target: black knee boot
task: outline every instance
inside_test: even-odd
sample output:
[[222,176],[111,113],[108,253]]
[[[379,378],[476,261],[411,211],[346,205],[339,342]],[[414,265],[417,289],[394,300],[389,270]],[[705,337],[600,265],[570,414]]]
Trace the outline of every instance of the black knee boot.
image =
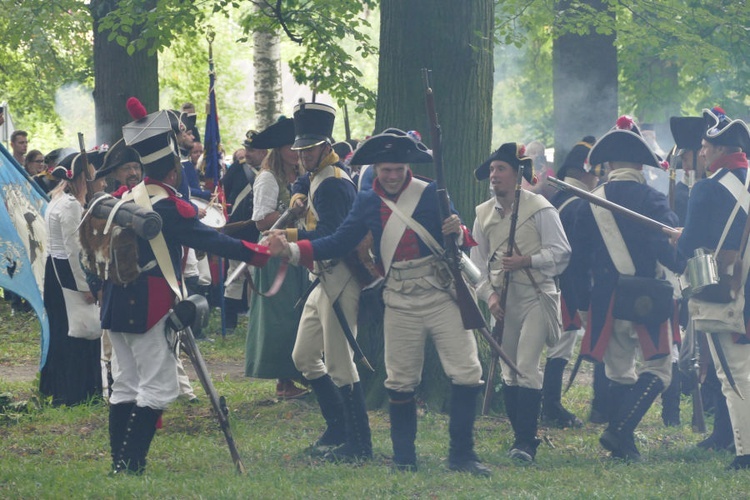
[[346,437],[345,443],[327,452],[325,458],[330,461],[355,462],[372,458],[372,450],[371,433],[364,395],[360,382],[358,382],[351,385],[344,386],[339,389],[343,401]]
[[517,424],[518,393],[519,386],[510,386],[503,383],[503,399],[505,410],[514,432],[516,432]]
[[116,470],[117,466],[118,457],[121,450],[126,433],[127,425],[132,412],[136,405],[135,401],[126,403],[111,404],[109,410],[109,427],[110,445],[112,461],[112,471]]
[[146,457],[156,431],[156,424],[163,411],[146,407],[134,406],[127,423],[126,430],[122,445],[115,462],[114,473],[142,474],[145,469],[147,461]]
[[344,414],[344,407],[340,392],[328,374],[314,380],[309,380],[310,385],[313,389],[320,407],[322,415],[326,423],[326,429],[308,451],[322,455],[331,449],[342,444],[346,441],[346,432]]
[[515,441],[510,453],[510,457],[523,462],[534,462],[536,451],[540,441],[537,437],[538,424],[542,395],[542,390],[520,387],[518,388],[517,411],[517,423],[515,429]]
[[414,392],[399,392],[388,389],[389,399],[390,429],[393,451],[393,465],[397,470],[406,471],[417,471],[415,442],[417,433],[417,410]]
[[600,438],[600,444],[611,453],[613,458],[619,458],[631,461],[640,461],[640,455],[634,442],[634,431],[656,398],[664,388],[664,384],[656,375],[649,373],[643,373],[624,395],[609,425]]
[[593,398],[591,404],[591,409],[589,418],[589,422],[599,424],[604,424],[609,422],[610,407],[610,381],[606,376],[604,363],[599,362],[595,364],[594,368],[593,383]]
[[542,422],[546,424],[559,428],[564,428],[568,427],[579,428],[584,424],[573,414],[563,406],[561,401],[563,374],[568,361],[562,358],[548,358],[544,370],[542,409]]
[[672,363],[672,377],[671,382],[667,389],[661,394],[662,402],[662,409],[661,414],[662,420],[665,426],[679,426],[681,422],[680,419],[680,398],[681,392],[680,387],[681,375],[677,363]]
[[483,386],[465,386],[452,384],[451,392],[449,431],[450,440],[448,468],[453,471],[466,472],[480,476],[490,476],[490,470],[480,462],[474,450],[474,444],[473,435],[476,413],[477,397]]

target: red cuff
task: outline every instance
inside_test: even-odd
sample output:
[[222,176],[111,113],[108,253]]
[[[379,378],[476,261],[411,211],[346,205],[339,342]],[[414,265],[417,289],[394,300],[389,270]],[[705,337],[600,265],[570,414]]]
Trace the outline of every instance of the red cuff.
[[461,228],[463,232],[463,243],[462,248],[469,248],[479,245],[472,237],[471,233],[466,226],[462,225]]
[[310,240],[301,240],[297,242],[300,253],[300,264],[306,267],[310,270],[313,270],[314,262],[314,251]]
[[245,247],[252,252],[250,259],[246,262],[250,265],[258,267],[263,267],[267,263],[271,256],[270,249],[266,246],[260,245],[243,240],[242,242]]

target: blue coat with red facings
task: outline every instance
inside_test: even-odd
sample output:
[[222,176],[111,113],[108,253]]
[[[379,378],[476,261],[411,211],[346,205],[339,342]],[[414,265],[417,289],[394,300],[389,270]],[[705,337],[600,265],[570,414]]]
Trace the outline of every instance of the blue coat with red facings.
[[[357,194],[355,184],[343,177],[338,178],[331,176],[322,181],[315,191],[313,199],[313,205],[318,216],[318,220],[315,228],[310,230],[300,229],[296,232],[298,239],[314,240],[334,233],[348,215]],[[310,184],[310,172],[300,177],[293,186],[292,193],[308,195]],[[337,164],[336,166],[343,167]]]
[[[583,203],[577,212],[575,230],[571,240],[572,250],[571,265],[592,272],[593,282],[590,299],[590,317],[581,347],[582,355],[600,362],[612,333],[613,321],[611,310],[614,293],[619,275],[612,260],[593,216],[590,203]],[[681,273],[685,265],[685,260],[670,244],[667,236],[659,230],[649,229],[631,219],[615,214],[615,220],[635,266],[635,276],[655,278],[657,261],[672,271]],[[603,186],[607,200],[630,209],[669,226],[677,226],[677,217],[670,208],[666,196],[647,185],[632,181],[610,181]],[[642,347],[644,358],[651,359],[670,354],[671,342],[668,321],[659,326],[651,327],[633,323]]]
[[[693,257],[695,249],[702,248],[713,250],[717,247],[722,233],[736,202],[735,197],[719,182],[724,175],[735,175],[743,184],[746,179],[747,171],[746,167],[733,170],[722,169],[709,178],[701,180],[695,184],[689,197],[684,229],[679,239],[677,248],[685,258]],[[723,250],[739,250],[742,236],[747,216],[744,210],[739,209],[722,246]],[[745,282],[745,302],[744,313],[746,326],[750,321],[750,290],[750,279]],[[746,336],[734,340],[745,342],[750,341]]]
[[[384,226],[391,214],[390,210],[382,201],[379,195],[386,195],[376,182],[373,189],[358,193],[351,211],[341,225],[332,235],[311,241],[299,241],[301,263],[310,267],[313,260],[325,260],[344,256],[353,250],[366,235],[368,231],[372,232],[374,243],[372,249],[376,257],[376,261],[380,261],[380,246]],[[439,213],[438,199],[435,182],[430,182],[424,190],[411,218],[423,225],[437,241],[443,243],[442,222]],[[432,251],[417,237],[419,255],[412,258],[430,256]],[[469,236],[468,231],[464,228],[464,244],[473,242]],[[409,172],[404,188],[411,179]],[[399,260],[397,256],[394,260]]]
[[[252,265],[264,266],[270,256],[267,247],[231,238],[203,224],[196,218],[197,212],[194,206],[180,198],[173,188],[147,178],[143,181],[149,184],[159,184],[172,195],[155,203],[152,209],[162,217],[162,232],[166,242],[177,279],[180,280],[182,267],[181,261],[183,245],[189,247],[219,255],[228,258],[247,262]],[[174,304],[175,297],[159,267],[155,266],[150,270],[142,272],[135,282],[122,286],[106,281],[104,286],[101,312],[102,318],[102,328],[124,333],[144,333],[160,320]],[[143,267],[155,259],[151,246],[147,240],[138,237],[138,266]]]
[[[590,300],[591,272],[579,263],[575,267],[571,261],[559,278],[559,285],[561,293],[561,307],[564,330],[576,330],[581,328],[582,324],[578,311],[587,309]],[[566,235],[570,240],[574,232],[577,211],[586,203],[583,199],[577,198],[573,193],[566,191],[557,191],[550,200],[551,204],[559,211],[559,216]],[[565,204],[561,211],[559,208]]]

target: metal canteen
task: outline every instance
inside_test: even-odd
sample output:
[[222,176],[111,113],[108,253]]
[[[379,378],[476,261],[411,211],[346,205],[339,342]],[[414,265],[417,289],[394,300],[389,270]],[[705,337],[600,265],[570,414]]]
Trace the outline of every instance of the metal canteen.
[[463,277],[468,281],[471,286],[475,288],[480,283],[482,279],[482,275],[480,270],[471,260],[464,252],[460,252],[460,258],[459,267],[461,270]]
[[689,286],[683,290],[683,295],[687,297],[695,295],[708,286],[719,284],[719,278],[718,267],[714,255],[706,252],[703,248],[695,249],[694,256],[688,260],[685,274],[688,279]]

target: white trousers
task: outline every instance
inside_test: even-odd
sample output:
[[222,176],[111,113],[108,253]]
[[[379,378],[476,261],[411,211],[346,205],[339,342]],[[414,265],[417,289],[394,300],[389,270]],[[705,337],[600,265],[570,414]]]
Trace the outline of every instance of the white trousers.
[[725,372],[718,358],[711,335],[707,335],[709,346],[718,377],[721,382],[723,395],[725,395],[732,425],[737,456],[750,455],[750,345],[742,344],[734,344],[731,334],[717,334],[717,338],[724,351],[728,366],[737,387],[745,399],[743,400],[734,392],[729,383]]
[[144,334],[126,333],[111,331],[110,338],[117,363],[112,366],[114,380],[110,404],[134,402],[139,406],[155,409],[164,409],[178,397],[179,391],[177,372],[177,359],[170,349],[165,336],[165,316]]
[[[349,345],[339,322],[333,310],[332,302],[320,283],[310,294],[304,306],[292,355],[295,366],[307,380],[315,380],[329,373],[336,386],[341,387],[359,382],[359,375],[353,359],[353,352]],[[360,288],[356,280],[351,278],[339,296],[339,304],[355,338],[357,334],[357,322]]]
[[401,392],[413,392],[421,381],[424,360],[425,344],[428,334],[433,341],[444,371],[454,385],[476,386],[482,383],[482,369],[478,358],[476,340],[473,333],[464,329],[459,309],[456,303],[447,291],[434,288],[414,288],[406,294],[386,287],[384,291],[385,311],[384,323],[385,361],[387,376],[385,388]]
[[672,372],[672,359],[670,355],[650,360],[643,360],[636,366],[637,357],[642,358],[639,340],[632,322],[623,320],[613,319],[613,330],[611,338],[605,350],[603,358],[605,365],[605,371],[608,378],[613,381],[625,385],[635,384],[640,374],[645,373],[650,373],[658,377],[663,382],[665,390],[670,384]]

